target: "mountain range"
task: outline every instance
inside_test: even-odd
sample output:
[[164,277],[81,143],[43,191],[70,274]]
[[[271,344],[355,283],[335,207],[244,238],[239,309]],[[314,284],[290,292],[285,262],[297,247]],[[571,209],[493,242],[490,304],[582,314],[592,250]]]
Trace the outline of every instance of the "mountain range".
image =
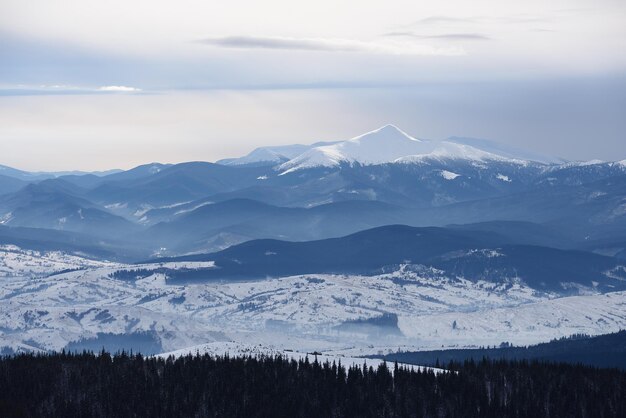
[[409,350],[465,347],[509,341],[521,345],[582,332],[594,335],[626,328],[623,298],[626,291],[626,162],[574,162],[521,150],[490,141],[458,137],[440,141],[421,140],[389,125],[348,140],[256,148],[246,156],[213,162],[150,163],[127,170],[98,173],[30,173],[5,167],[0,170],[0,298],[0,352],[77,349],[104,345],[158,351],[177,350],[209,343],[223,348],[236,344],[265,350],[331,350],[338,356],[355,356]]
[[[506,238],[506,245],[531,245],[559,250],[576,250],[619,259],[626,257],[626,162],[569,162],[483,140],[455,137],[440,141],[417,139],[394,126],[389,125],[345,141],[257,148],[246,156],[221,161],[172,164],[151,163],[128,170],[97,173],[30,173],[3,166],[0,172],[0,239],[4,242],[20,240],[38,248],[59,249],[84,244],[87,254],[129,262],[161,256],[171,257],[213,253],[252,240],[308,241],[335,238],[382,226],[447,227],[440,231],[458,231],[467,245],[479,234],[493,233]],[[32,231],[40,230],[40,241]]]

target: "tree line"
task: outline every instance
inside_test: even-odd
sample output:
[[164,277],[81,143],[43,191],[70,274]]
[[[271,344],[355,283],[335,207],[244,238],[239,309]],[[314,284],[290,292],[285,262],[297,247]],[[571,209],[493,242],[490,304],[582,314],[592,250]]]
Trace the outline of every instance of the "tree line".
[[149,357],[123,352],[114,355],[104,352],[24,354],[0,357],[0,417],[270,417],[274,418],[319,417],[498,417],[626,417],[626,372],[615,369],[601,369],[588,366],[521,361],[489,360],[450,363],[445,372],[435,373],[431,370],[409,370],[392,363],[383,364],[375,369],[366,365],[345,367],[339,363],[319,363],[315,359],[291,360],[281,357],[232,357],[195,354],[176,358]]
[[433,365],[439,362],[447,365],[450,361],[461,362],[471,359],[476,361],[483,358],[515,360],[535,360],[549,362],[581,363],[592,366],[608,368],[613,367],[626,370],[626,329],[615,333],[593,336],[582,334],[576,334],[558,339],[554,339],[546,343],[522,347],[516,347],[504,341],[498,348],[494,347],[467,349],[455,349],[409,352],[398,352],[379,357],[390,361],[426,365]]

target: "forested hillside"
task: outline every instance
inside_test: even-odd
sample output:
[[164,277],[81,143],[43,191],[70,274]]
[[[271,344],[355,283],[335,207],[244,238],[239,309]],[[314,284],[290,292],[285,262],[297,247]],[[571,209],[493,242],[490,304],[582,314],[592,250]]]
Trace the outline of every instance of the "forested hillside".
[[296,362],[277,357],[262,358],[194,356],[161,358],[122,354],[118,355],[84,353],[75,355],[62,353],[49,355],[22,355],[0,359],[0,417],[275,417],[499,417],[626,417],[626,373],[618,370],[556,364],[498,361],[469,362],[462,364],[449,364],[449,372],[411,371],[383,364],[376,370],[365,366],[346,369],[338,364],[320,364],[314,359]]
[[472,359],[476,361],[484,358],[514,360],[533,360],[572,363],[579,363],[599,367],[616,367],[626,370],[626,329],[615,333],[590,337],[592,336],[580,334],[553,340],[545,343],[522,347],[515,347],[505,342],[499,347],[485,347],[473,349],[456,349],[410,352],[400,352],[383,356],[387,361],[396,361],[413,364],[434,365],[438,363],[446,364],[451,361],[460,362]]

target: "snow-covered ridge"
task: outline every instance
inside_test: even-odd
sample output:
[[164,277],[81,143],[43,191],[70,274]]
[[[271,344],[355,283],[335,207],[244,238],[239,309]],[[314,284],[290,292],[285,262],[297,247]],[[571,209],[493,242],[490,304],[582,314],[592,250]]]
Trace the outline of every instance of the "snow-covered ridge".
[[241,165],[253,163],[263,162],[280,163],[296,156],[306,151],[309,147],[305,145],[295,144],[293,145],[277,146],[259,147],[243,157],[218,161],[218,163],[226,165]]
[[558,166],[558,168],[582,167],[605,164],[607,162],[606,161],[595,159],[591,160],[585,161],[574,161],[565,163]]
[[534,165],[542,166],[547,170],[608,164],[626,169],[626,160],[608,163],[599,160],[579,161],[568,161],[564,159],[518,148],[502,143],[483,139],[459,137],[453,137],[443,140],[431,140],[417,139],[394,125],[389,124],[348,140],[329,142],[319,142],[308,145],[301,144],[259,147],[243,157],[221,160],[216,163],[227,165],[263,164],[274,165],[278,174],[285,174],[302,169],[318,167],[334,167],[344,164],[373,165],[391,163],[417,164],[430,162],[463,161],[484,165],[490,162],[498,162],[525,166]]
[[501,156],[472,146],[448,141],[428,141],[415,138],[393,125],[386,125],[378,129],[348,140],[329,145],[314,147],[294,158],[278,166],[277,170],[284,174],[301,169],[323,166],[330,167],[339,165],[343,163],[369,165],[389,163],[411,163],[420,162],[428,159],[443,160],[466,160],[485,161],[492,160],[505,161],[518,164],[525,164],[525,161]]
[[235,166],[248,164],[263,163],[268,163],[279,164],[294,158],[312,148],[318,146],[335,144],[333,142],[319,142],[308,145],[298,144],[289,145],[269,146],[260,147],[255,149],[248,154],[242,157],[236,158],[225,159],[217,161],[218,164]]
[[58,251],[39,251],[23,249],[14,245],[0,245],[0,278],[5,277],[35,277],[51,275],[63,270],[78,270],[92,268],[97,268],[107,266],[116,266],[116,264],[84,258],[80,256],[73,255]]

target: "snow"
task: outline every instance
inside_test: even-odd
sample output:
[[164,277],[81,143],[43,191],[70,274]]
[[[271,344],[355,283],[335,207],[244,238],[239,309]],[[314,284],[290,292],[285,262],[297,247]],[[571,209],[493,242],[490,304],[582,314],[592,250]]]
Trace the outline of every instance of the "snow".
[[597,159],[592,159],[594,160],[584,161],[579,163],[580,166],[587,166],[591,165],[604,164],[605,162],[605,161]]
[[297,156],[306,151],[311,146],[296,144],[292,145],[260,147],[254,150],[245,156],[239,158],[218,162],[227,165],[239,165],[264,162],[279,163]]
[[468,145],[493,154],[512,159],[530,161],[548,165],[561,164],[567,162],[561,158],[549,155],[545,155],[489,140],[483,139],[463,137],[449,137],[446,141],[464,145]]
[[[543,301],[507,308],[503,307],[460,314],[455,312],[450,312],[425,316],[420,315],[412,317],[402,316],[399,320],[399,327],[406,335],[424,341],[435,340],[447,346],[461,338],[471,340],[477,345],[494,344],[493,340],[508,341],[517,345],[524,345],[531,341],[545,341],[558,337],[579,333],[599,334],[617,331],[616,324],[626,320],[626,292],[616,292],[602,295],[576,296]],[[451,325],[455,320],[457,325],[453,331]]]
[[116,203],[112,203],[104,206],[107,209],[113,210],[118,209],[123,209],[127,208],[128,204],[126,203],[118,202],[114,202]]
[[215,203],[211,201],[206,201],[208,202],[203,202],[194,206],[176,211],[174,215],[177,216],[182,214],[191,212],[204,206],[205,206],[213,204]]
[[[182,202],[177,202],[172,204],[156,207],[149,204],[144,203],[140,204],[138,209],[133,213],[133,216],[141,218],[139,222],[147,222],[149,218],[145,215],[150,211],[153,210],[166,209],[170,209],[185,205],[191,203],[191,201],[186,201]],[[124,204],[121,208],[125,208],[127,204]]]
[[99,267],[110,265],[115,265],[110,263],[92,260],[77,256],[71,255],[57,251],[43,252],[31,250],[24,250],[14,245],[0,245],[0,277],[26,277],[50,275],[56,272],[71,269],[81,269]]
[[504,257],[505,255],[501,253],[496,250],[486,249],[474,249],[466,252],[464,256],[479,255],[486,258]]
[[461,175],[445,170],[441,170],[440,173],[441,177],[442,177],[447,180],[453,180]]
[[[395,272],[373,276],[318,274],[240,281],[214,281],[190,284],[172,284],[167,278],[167,270],[216,268],[212,262],[177,262],[155,264],[125,265],[90,260],[58,252],[40,252],[24,250],[14,246],[2,246],[0,254],[0,344],[23,349],[61,349],[72,341],[95,336],[99,332],[123,334],[141,331],[155,331],[161,340],[164,351],[193,350],[201,344],[221,350],[226,342],[244,347],[261,346],[264,353],[272,350],[302,354],[318,351],[333,358],[340,356],[353,358],[398,351],[479,345],[493,345],[506,341],[522,344],[531,344],[574,333],[600,334],[626,328],[626,292],[600,294],[593,288],[585,289],[586,296],[558,298],[556,294],[539,292],[515,281],[499,284],[446,276],[434,269],[404,266]],[[345,322],[379,317],[382,313],[397,314],[399,331],[396,335],[375,336],[364,331],[341,332],[335,327]],[[113,279],[112,274],[119,270],[137,270],[143,277],[135,281]],[[503,256],[494,250],[477,250],[491,257]],[[51,272],[77,268],[82,269],[50,276]]]
[[144,203],[144,204],[139,205],[139,209],[137,209],[133,215],[136,217],[142,217],[148,212],[154,208],[153,206]]
[[598,159],[592,159],[594,160],[582,161],[578,161],[565,163],[558,166],[559,169],[573,167],[583,167],[595,165],[603,164],[606,162]]
[[[322,364],[327,363],[336,363],[348,368],[354,366],[361,367],[364,365],[377,369],[381,363],[386,363],[388,367],[393,373],[394,363],[380,359],[376,359],[359,357],[348,357],[342,354],[311,352],[301,352],[288,349],[282,349],[271,345],[267,346],[261,344],[255,345],[232,342],[213,342],[161,354],[160,357],[166,358],[170,356],[179,357],[186,355],[205,354],[216,356],[222,356],[227,355],[231,357],[252,356],[252,357],[277,356],[296,361],[308,359],[310,362],[317,361]],[[439,374],[443,369],[430,367],[426,367],[403,363],[398,363],[398,367],[416,371],[422,371],[431,370]]]
[[519,164],[525,164],[524,161],[506,158],[466,145],[445,141],[427,141],[414,138],[393,125],[386,126],[351,139],[333,144],[314,147],[294,158],[278,166],[278,171],[285,174],[302,169],[323,166],[332,167],[345,163],[352,164],[357,163],[365,165],[371,165],[396,162],[397,163],[412,163],[421,162],[427,159],[445,160],[454,159],[474,160],[478,161],[491,160],[507,161]]
[[3,225],[7,224],[12,220],[13,216],[12,212],[8,212],[1,216],[0,217],[0,224],[4,224]]

